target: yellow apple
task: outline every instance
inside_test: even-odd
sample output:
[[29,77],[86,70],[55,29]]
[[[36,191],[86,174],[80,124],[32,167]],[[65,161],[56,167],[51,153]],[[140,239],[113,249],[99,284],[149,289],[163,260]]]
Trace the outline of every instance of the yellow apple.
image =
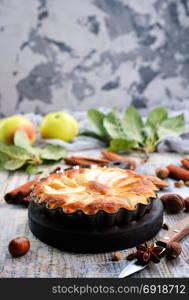
[[71,141],[73,138],[77,136],[79,129],[78,123],[74,117],[69,114],[65,112],[53,112],[48,114],[43,118],[43,119],[40,126],[40,133],[42,138],[45,138],[60,139],[67,142]]
[[30,120],[23,116],[19,115],[15,115],[13,116],[1,119],[0,122],[0,142],[2,142],[8,144],[13,144],[14,136],[15,132],[18,130],[23,130],[27,135],[30,140],[31,144],[35,142],[36,134],[35,128],[33,124]]

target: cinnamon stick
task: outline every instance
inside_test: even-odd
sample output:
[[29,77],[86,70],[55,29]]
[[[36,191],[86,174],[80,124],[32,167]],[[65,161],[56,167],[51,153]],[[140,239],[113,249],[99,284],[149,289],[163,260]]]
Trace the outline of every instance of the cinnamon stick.
[[104,157],[110,161],[121,161],[131,163],[129,164],[133,167],[131,168],[134,169],[136,168],[136,164],[135,160],[131,159],[132,158],[127,158],[123,156],[117,154],[113,152],[106,151],[102,151],[101,153]]
[[185,159],[181,160],[182,165],[187,169],[189,169],[189,159]]
[[177,166],[173,165],[168,165],[167,168],[168,169],[170,173],[169,176],[176,179],[181,180],[188,181],[189,179],[189,171]]
[[23,204],[27,204],[26,205],[31,201],[29,195],[31,192],[33,187],[40,177],[41,176],[36,176],[34,179],[20,186],[9,192],[5,194],[4,198],[7,203]]
[[95,165],[104,166],[108,164],[109,162],[108,160],[98,159],[84,157],[80,157],[70,156],[72,157],[68,157],[64,158],[64,160],[67,164],[72,165],[93,165],[93,164]]
[[[30,181],[20,186],[9,192],[5,194],[4,198],[7,203],[22,204],[28,205],[31,200],[30,194],[34,186],[37,182],[40,179],[41,175],[38,175]],[[56,168],[52,170],[49,174],[52,174],[58,172],[61,168],[62,167],[58,166]]]

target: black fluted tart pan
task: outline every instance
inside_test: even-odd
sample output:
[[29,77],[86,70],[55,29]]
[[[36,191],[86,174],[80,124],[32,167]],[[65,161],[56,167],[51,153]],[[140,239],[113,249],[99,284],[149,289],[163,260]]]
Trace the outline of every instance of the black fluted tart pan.
[[33,201],[30,203],[28,213],[30,230],[38,239],[47,244],[62,250],[81,253],[96,253],[120,250],[132,247],[149,240],[155,236],[162,227],[163,219],[163,207],[159,197],[153,200],[151,209],[141,218],[121,226],[115,226],[101,228],[75,227],[66,226],[63,224],[59,224],[45,215],[40,207]]
[[[154,200],[153,198],[149,198],[146,204],[141,203],[137,203],[134,209],[119,208],[116,212],[112,213],[107,212],[103,210],[99,210],[93,214],[87,214],[80,209],[72,213],[68,213],[64,211],[63,207],[49,208],[47,202],[39,203],[36,196],[32,196],[32,201],[34,206],[39,210],[41,214],[45,215],[45,217],[54,222],[58,224],[70,227],[99,228],[103,228],[115,226],[120,226],[128,224],[134,220],[138,220],[142,217],[147,213],[148,213],[152,206]],[[62,170],[58,170],[57,173],[62,173],[67,170],[72,170],[76,167],[72,167]],[[76,168],[83,168],[90,168],[90,166],[77,166]],[[125,164],[123,162],[119,168],[124,168]],[[38,183],[44,179],[43,177]],[[112,162],[109,166],[112,167]]]
[[35,201],[33,201],[34,205],[40,210],[41,214],[45,215],[49,220],[51,220],[57,224],[62,225],[69,227],[75,227],[103,228],[115,226],[121,226],[129,223],[132,221],[140,219],[143,216],[151,209],[152,203],[154,200],[153,198],[149,204],[149,205],[139,203],[134,210],[128,210],[124,208],[120,208],[116,213],[109,213],[105,211],[101,210],[92,215],[86,215],[83,211],[79,210],[73,213],[65,213],[63,209],[59,207],[54,209],[49,209],[46,203],[38,203]]

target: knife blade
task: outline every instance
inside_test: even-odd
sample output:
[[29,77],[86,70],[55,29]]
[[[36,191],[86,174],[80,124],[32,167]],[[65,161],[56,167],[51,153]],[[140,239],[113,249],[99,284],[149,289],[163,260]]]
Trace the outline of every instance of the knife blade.
[[128,277],[128,276],[138,272],[144,269],[148,266],[147,264],[145,265],[137,264],[137,260],[133,260],[135,261],[131,261],[121,272],[118,277],[119,278],[123,278]]
[[[161,257],[163,257],[165,255],[166,251],[166,246],[168,242],[177,242],[187,235],[189,232],[189,217],[186,217],[180,222],[176,225],[170,228],[170,230],[159,240],[155,243],[159,246],[162,247]],[[142,265],[138,263],[138,262],[135,258],[135,260],[130,262],[120,273],[118,277],[118,278],[122,278],[127,277],[131,275],[144,269],[150,265],[148,264]]]
[[[140,264],[137,260],[136,258],[135,260],[131,261],[121,272],[118,277],[118,278],[122,278],[127,277],[144,269],[150,265],[148,264]],[[162,252],[160,252],[161,257],[163,257],[165,253],[165,249],[166,248],[162,247]]]

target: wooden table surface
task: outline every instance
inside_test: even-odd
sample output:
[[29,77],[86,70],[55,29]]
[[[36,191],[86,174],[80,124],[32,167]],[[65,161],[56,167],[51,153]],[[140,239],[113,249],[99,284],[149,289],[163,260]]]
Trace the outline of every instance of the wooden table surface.
[[[63,278],[67,277],[82,278],[97,277],[95,278],[106,277],[117,277],[119,273],[128,263],[125,258],[127,254],[134,250],[130,249],[121,251],[121,260],[117,262],[112,261],[113,252],[101,254],[77,254],[61,251],[45,244],[37,239],[30,231],[28,225],[27,208],[17,205],[8,204],[4,201],[3,197],[6,192],[28,181],[29,176],[22,172],[0,172],[0,183],[1,187],[0,192],[0,277],[4,278],[33,277],[37,278],[46,277],[50,278],[55,277]],[[137,274],[132,277],[141,277],[145,278],[152,277],[189,277],[189,236],[182,240],[183,251],[181,256],[175,260],[171,261],[163,259],[160,264],[154,264]],[[177,154],[152,154],[148,163],[143,165],[139,165],[137,171],[150,175],[154,175],[154,169],[160,166],[164,166],[171,162],[178,163],[182,156]],[[7,249],[7,245],[11,239],[22,235],[27,236],[31,243],[31,249],[25,256],[18,258],[12,258]],[[175,215],[171,215],[164,213],[164,221],[169,225],[175,224],[187,216],[189,216],[189,213],[182,212]],[[163,191],[165,193],[174,191],[184,196],[189,196],[189,187],[179,188],[174,188],[174,180],[168,179],[169,188]],[[100,157],[100,151],[95,150],[91,151],[73,153],[79,155],[95,157]],[[154,240],[166,232],[162,228]],[[138,157],[135,154],[134,158]]]

